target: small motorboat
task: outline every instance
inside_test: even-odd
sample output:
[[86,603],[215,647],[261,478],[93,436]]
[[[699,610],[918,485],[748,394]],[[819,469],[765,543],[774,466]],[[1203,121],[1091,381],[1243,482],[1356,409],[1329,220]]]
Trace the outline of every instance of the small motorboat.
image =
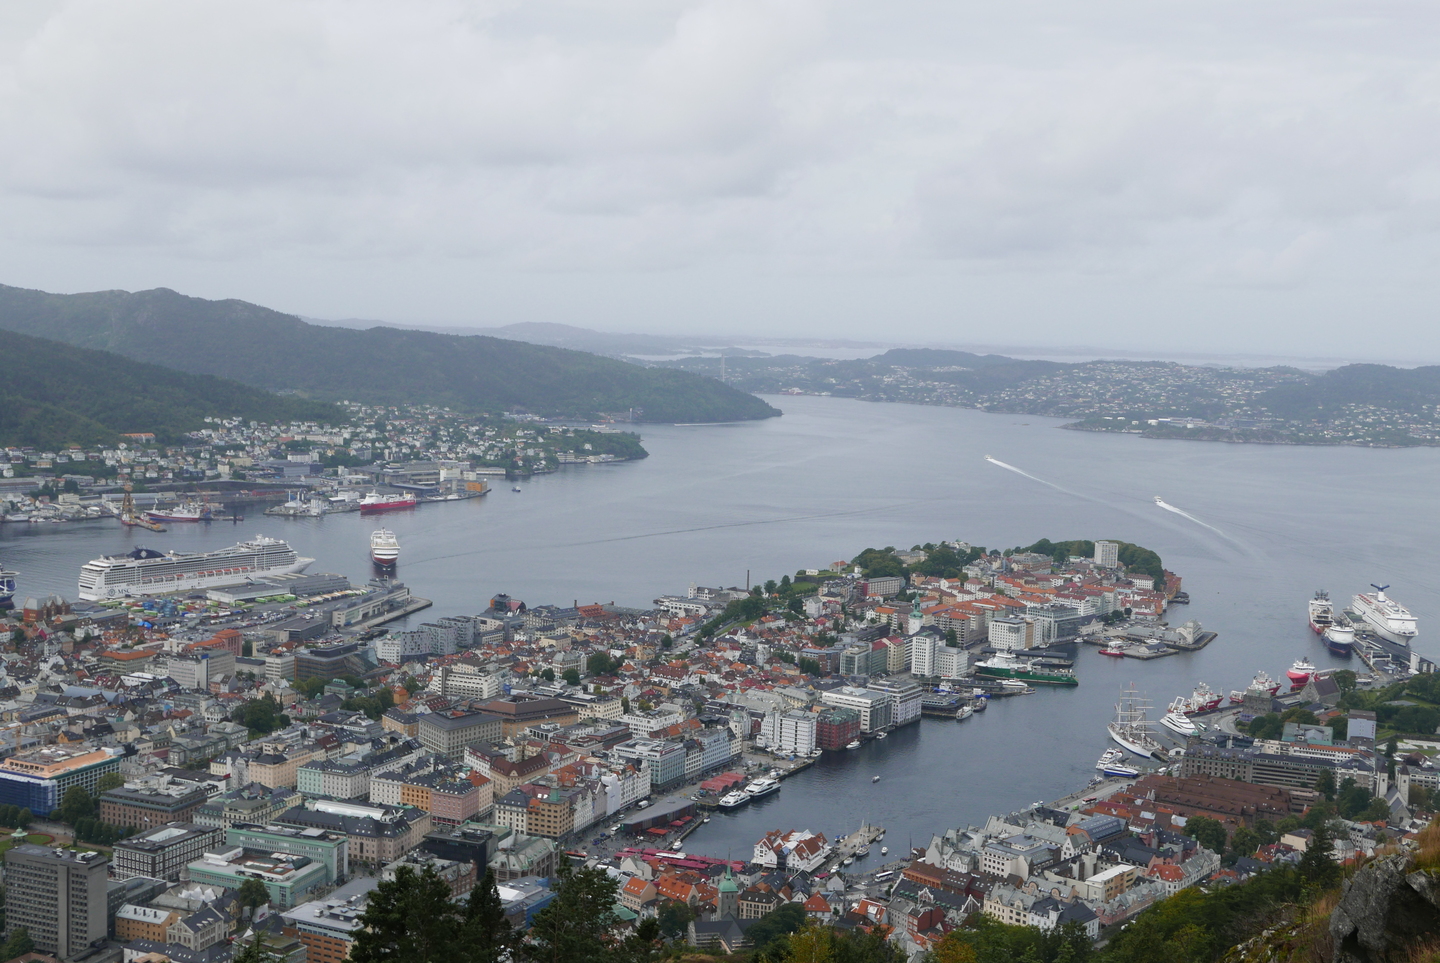
[[512,487],[512,492],[519,493],[523,490],[519,485]]
[[880,780],[880,776],[875,774],[872,778],[872,783],[878,783]]
[[882,856],[888,855],[888,847],[882,846],[880,852]]

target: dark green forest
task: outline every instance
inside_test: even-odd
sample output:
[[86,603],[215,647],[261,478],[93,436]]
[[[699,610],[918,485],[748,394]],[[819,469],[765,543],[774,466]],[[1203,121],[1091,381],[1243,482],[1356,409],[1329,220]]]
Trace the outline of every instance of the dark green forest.
[[0,330],[0,444],[55,449],[70,444],[90,446],[117,442],[121,433],[152,432],[162,441],[171,441],[203,426],[205,416],[236,416],[269,423],[303,420],[339,424],[347,419],[342,410],[330,404],[276,395],[225,379],[206,375],[186,374],[103,351],[88,350],[42,338]]
[[218,375],[270,391],[288,390],[328,402],[345,399],[377,404],[428,403],[476,413],[521,410],[537,414],[585,417],[635,409],[637,420],[656,422],[714,422],[772,417],[780,413],[760,399],[711,378],[671,369],[649,368],[583,352],[479,336],[463,336],[381,327],[362,330],[308,324],[299,318],[238,300],[210,301],[162,289],[131,293],[117,290],[64,296],[0,285],[0,328],[107,351],[185,371]]

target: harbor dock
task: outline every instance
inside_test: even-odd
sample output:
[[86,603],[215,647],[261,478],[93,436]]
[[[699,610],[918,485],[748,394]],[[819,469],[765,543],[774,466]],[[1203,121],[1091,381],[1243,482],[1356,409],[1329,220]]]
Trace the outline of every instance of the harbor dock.
[[885,828],[865,823],[855,832],[848,835],[836,842],[834,850],[822,867],[822,871],[835,871],[844,866],[847,860],[853,860],[858,851],[882,840],[885,834]]

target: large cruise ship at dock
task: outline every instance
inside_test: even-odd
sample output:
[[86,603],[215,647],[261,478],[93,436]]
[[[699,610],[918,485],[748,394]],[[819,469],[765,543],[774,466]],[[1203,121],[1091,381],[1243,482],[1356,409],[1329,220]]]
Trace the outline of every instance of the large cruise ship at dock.
[[90,601],[159,594],[239,584],[266,576],[303,572],[315,559],[301,557],[284,541],[257,535],[254,539],[218,551],[189,553],[173,552],[164,553],[144,548],[137,548],[126,554],[99,557],[82,565],[79,581],[79,599]]
[[1368,627],[1381,637],[1397,644],[1408,645],[1418,634],[1416,619],[1406,608],[1386,595],[1387,586],[1372,585],[1374,593],[1356,594],[1353,599],[1354,611],[1359,614]]

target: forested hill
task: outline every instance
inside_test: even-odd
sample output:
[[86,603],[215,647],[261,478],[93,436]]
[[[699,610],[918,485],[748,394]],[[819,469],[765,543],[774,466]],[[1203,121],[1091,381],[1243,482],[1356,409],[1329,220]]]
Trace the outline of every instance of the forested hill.
[[317,399],[359,401],[378,404],[429,403],[471,411],[521,410],[537,414],[585,416],[636,409],[637,420],[693,422],[757,419],[779,415],[779,411],[757,398],[714,379],[678,370],[649,368],[582,352],[481,336],[464,336],[380,327],[363,330],[311,325],[294,316],[237,300],[209,301],[162,289],[131,293],[117,290],[64,296],[0,285],[0,328],[108,351],[182,371],[217,375],[268,390],[292,390]]
[[84,349],[54,341],[0,330],[0,444],[51,449],[71,444],[86,446],[118,442],[121,433],[150,432],[166,441],[203,426],[205,416],[225,416],[272,423],[299,420],[341,424],[346,416],[336,405],[303,399],[282,397],[222,378],[182,373],[101,351]]

